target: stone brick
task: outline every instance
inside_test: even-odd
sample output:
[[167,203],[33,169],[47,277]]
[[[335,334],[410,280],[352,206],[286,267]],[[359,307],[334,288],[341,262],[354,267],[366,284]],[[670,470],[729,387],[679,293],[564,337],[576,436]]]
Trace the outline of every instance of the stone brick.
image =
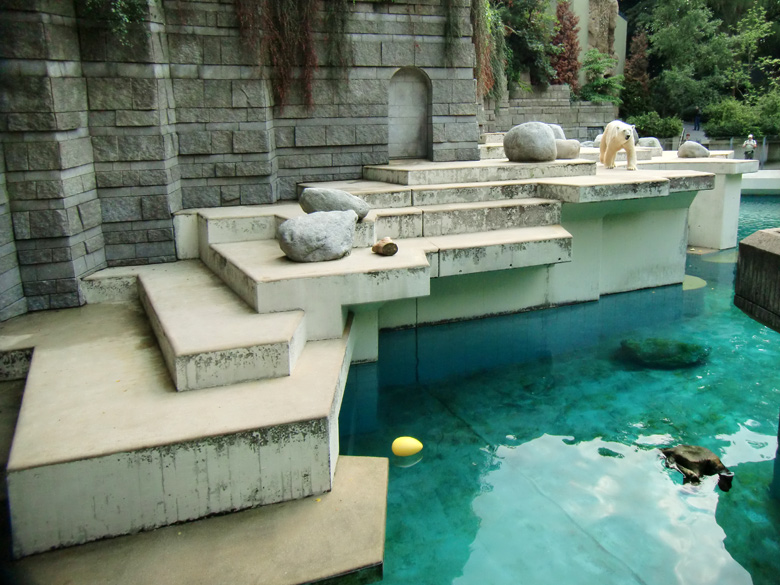
[[169,33],[167,36],[170,59],[171,63],[184,63],[186,64],[203,62],[203,49],[200,38],[195,35],[186,35]]
[[225,65],[253,65],[255,62],[251,55],[251,51],[244,48],[246,44],[244,40],[237,36],[232,37],[220,37],[220,62]]
[[87,89],[90,109],[95,110],[106,110],[133,109],[133,90],[132,88],[133,80],[121,78],[91,78],[87,80]]
[[153,170],[147,170],[139,171],[139,175],[138,184],[142,186],[165,185],[169,184],[171,181],[169,174],[166,170],[161,169]]
[[449,123],[445,124],[445,137],[447,142],[467,142],[472,141],[476,142],[479,138],[479,130],[475,120],[471,123]]
[[30,239],[31,237],[30,223],[29,212],[12,212],[12,218],[14,235],[17,240],[23,240]]
[[105,248],[106,256],[107,261],[136,258],[136,248],[135,244],[107,244]]
[[[275,142],[277,148],[286,148],[295,146],[295,128],[291,126],[287,127],[280,127],[274,128]],[[24,163],[26,164],[26,151],[25,149]]]
[[168,205],[168,201],[166,195],[146,195],[141,199],[142,205],[142,216],[144,220],[163,219],[167,219],[171,217],[171,213]]
[[235,163],[235,176],[241,177],[256,176],[266,176],[272,174],[273,170],[273,166],[271,162],[265,161],[256,161],[252,162]]
[[67,211],[62,209],[56,209],[52,210],[38,210],[29,212],[29,226],[31,238],[48,238],[68,236],[72,235]]
[[4,147],[5,157],[5,164],[8,171],[25,171],[29,169],[27,151],[27,143],[5,143]]
[[387,144],[388,140],[388,129],[386,125],[363,125],[357,127],[356,130],[355,144],[359,145],[374,144]]
[[123,184],[122,171],[99,171],[95,173],[98,188],[104,188],[121,187]]
[[206,107],[227,108],[232,108],[232,89],[230,80],[204,80],[204,103]]
[[211,133],[211,138],[212,152],[216,154],[223,153],[229,153],[233,152],[233,143],[232,132],[228,131],[215,131]]
[[47,59],[46,38],[43,24],[39,22],[12,20],[6,14],[0,22],[0,58],[13,59]]
[[239,108],[251,107],[252,108],[264,108],[269,106],[268,93],[265,80],[243,80],[239,81],[235,80],[232,83],[232,106]]
[[155,109],[159,107],[158,83],[158,79],[132,79],[133,105],[133,109],[138,109],[142,110]]
[[142,219],[141,202],[141,197],[113,197],[101,199],[102,217],[104,222],[115,222],[136,221]]
[[[58,180],[51,180],[49,181],[39,181],[25,183],[30,187],[34,186],[35,190],[34,197],[38,199],[58,199],[64,197],[64,192],[63,183]],[[14,199],[19,200],[23,198],[18,195],[20,195],[16,189],[14,189]]]
[[203,108],[176,108],[176,118],[179,123],[205,123],[209,121],[208,109]]
[[232,150],[236,153],[264,153],[269,151],[269,137],[267,131],[236,131],[232,133]]
[[29,131],[52,131],[57,129],[57,120],[54,113],[23,113],[21,114],[9,114],[7,119],[8,123],[8,131],[14,132]]
[[51,89],[50,79],[45,77],[20,76],[1,76],[0,81],[0,112],[53,112],[53,99]]
[[55,142],[39,142],[35,143],[28,143],[28,161],[30,170],[53,170],[60,169],[61,165],[59,149],[59,144]]
[[125,126],[139,127],[148,126],[154,126],[159,124],[159,113],[155,110],[118,110],[116,113],[116,126],[122,127]]
[[240,185],[223,185],[220,189],[221,205],[238,205],[240,201]]
[[388,87],[388,82],[384,80],[368,79],[370,80],[352,80],[342,92],[341,101],[352,104],[383,104],[387,103]]
[[174,232],[172,228],[163,228],[161,229],[151,229],[147,231],[148,241],[155,242],[170,241],[174,239]]
[[175,258],[175,247],[173,241],[165,241],[161,242],[152,242],[136,244],[136,253],[138,258],[146,258],[166,256]]
[[407,42],[395,41],[389,41],[381,43],[381,65],[386,66],[394,66],[401,67],[414,65],[414,58],[415,54],[414,43],[411,39]]
[[379,42],[366,42],[358,40],[352,43],[352,61],[355,67],[370,67],[384,65],[383,58],[383,44]]
[[240,108],[225,107],[223,108],[208,108],[209,122],[214,123],[226,123],[247,122],[247,113],[246,109]]
[[349,145],[355,145],[355,126],[349,125],[335,125],[327,127],[327,144],[336,146]]
[[196,186],[192,187],[182,187],[182,204],[183,208],[216,207],[220,206],[220,190],[218,186]]
[[87,90],[86,79],[82,78],[51,78],[51,88],[53,99],[53,110],[57,112],[85,111],[88,107],[87,102]]
[[240,201],[242,205],[256,205],[270,203],[274,203],[273,191],[271,185],[267,184],[250,184],[248,185],[241,185],[241,197]]
[[152,161],[165,159],[163,137],[158,135],[121,135],[117,137],[118,152],[117,156],[118,160],[127,161],[140,161],[147,160]]
[[78,205],[78,210],[81,223],[84,229],[90,229],[99,226],[102,221],[102,215],[101,202],[97,198]]
[[295,147],[319,146],[323,146],[327,144],[327,126],[299,126],[295,128]]
[[60,156],[62,168],[67,169],[72,168],[93,162],[93,153],[91,141],[89,137],[75,139],[59,142]]
[[231,177],[236,176],[236,163],[215,163],[215,173],[217,177]]

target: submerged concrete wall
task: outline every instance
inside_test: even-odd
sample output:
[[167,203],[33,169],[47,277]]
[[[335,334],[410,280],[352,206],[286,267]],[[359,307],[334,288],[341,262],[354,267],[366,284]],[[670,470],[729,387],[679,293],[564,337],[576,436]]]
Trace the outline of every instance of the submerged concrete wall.
[[735,285],[734,304],[751,317],[780,333],[780,229],[771,229],[756,232],[739,242],[739,255]]

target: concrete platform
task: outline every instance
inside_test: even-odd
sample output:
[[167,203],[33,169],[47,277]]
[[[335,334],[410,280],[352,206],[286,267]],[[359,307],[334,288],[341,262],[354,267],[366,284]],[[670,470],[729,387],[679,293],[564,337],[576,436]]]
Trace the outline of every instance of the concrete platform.
[[363,172],[364,179],[404,185],[429,185],[453,183],[469,183],[489,181],[504,181],[566,176],[580,176],[596,174],[594,162],[579,159],[567,161],[557,161],[541,163],[515,163],[504,160],[493,160],[435,163],[420,160],[404,161],[393,161],[386,165],[373,165],[365,166]]
[[198,260],[146,267],[138,270],[140,300],[147,313],[177,390],[182,391],[228,385],[242,382],[290,375],[306,342],[305,316],[302,311],[267,314],[257,314]]
[[341,338],[307,344],[291,376],[182,393],[176,392],[141,306],[127,303],[90,305],[65,311],[33,313],[1,324],[0,351],[35,347],[8,465],[8,488],[16,556],[200,518],[204,516],[323,493],[331,489],[338,450],[338,411],[351,355],[348,328]]
[[327,583],[370,583],[382,579],[388,464],[387,459],[340,457],[333,488],[328,494],[207,519],[33,556],[10,565],[12,582],[28,585],[134,585],[142,584],[189,585],[296,585],[330,579]]
[[741,192],[744,195],[780,195],[780,170],[762,170],[743,176]]

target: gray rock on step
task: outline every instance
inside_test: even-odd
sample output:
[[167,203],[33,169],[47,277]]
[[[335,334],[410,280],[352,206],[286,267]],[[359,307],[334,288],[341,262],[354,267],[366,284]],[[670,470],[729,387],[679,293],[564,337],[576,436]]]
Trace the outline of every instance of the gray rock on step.
[[313,262],[335,260],[348,255],[352,249],[358,215],[352,210],[344,211],[330,211],[316,212],[303,216],[292,218],[282,223],[277,230],[277,237],[280,247],[287,257],[296,262]]
[[345,191],[337,189],[325,188],[309,187],[304,189],[300,197],[299,202],[302,209],[308,213],[323,211],[340,211],[353,210],[357,214],[359,219],[363,219],[370,211],[370,206],[362,199]]

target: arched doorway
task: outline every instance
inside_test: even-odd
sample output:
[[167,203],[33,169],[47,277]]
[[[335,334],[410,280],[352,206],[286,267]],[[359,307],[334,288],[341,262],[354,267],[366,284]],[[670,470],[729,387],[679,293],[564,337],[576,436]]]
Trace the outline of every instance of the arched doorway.
[[389,88],[388,135],[389,159],[407,158],[431,158],[432,152],[431,87],[430,82],[426,74],[419,69],[411,67],[406,67],[398,70],[391,79]]

